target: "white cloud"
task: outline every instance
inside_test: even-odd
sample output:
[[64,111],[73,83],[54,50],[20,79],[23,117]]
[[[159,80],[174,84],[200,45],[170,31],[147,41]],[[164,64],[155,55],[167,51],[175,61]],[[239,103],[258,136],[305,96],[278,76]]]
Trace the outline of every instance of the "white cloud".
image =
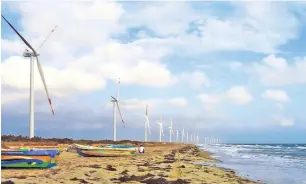
[[86,130],[95,129],[93,130],[104,128],[105,125],[101,123],[85,122],[87,123],[83,122],[75,122],[74,121],[73,126],[70,126],[66,128],[69,129],[82,130]]
[[[156,44],[162,44],[164,40],[148,39],[126,44],[120,43],[110,38],[113,33],[122,31],[126,28],[124,24],[119,23],[119,20],[125,11],[120,4],[112,1],[104,2],[95,2],[60,3],[61,6],[54,2],[35,2],[35,7],[30,4],[8,3],[12,9],[19,10],[22,18],[20,21],[24,30],[22,33],[35,49],[55,25],[59,26],[43,47],[41,51],[40,59],[44,70],[46,80],[51,96],[63,97],[69,95],[79,93],[84,93],[104,89],[107,79],[115,80],[119,77],[122,78],[122,83],[140,85],[160,88],[170,86],[176,82],[177,78],[171,74],[166,65],[161,63],[162,59],[171,52],[171,49],[164,47],[155,47]],[[29,59],[21,57],[22,52],[26,47],[16,35],[13,36],[14,40],[2,40],[3,46],[1,50],[10,56],[2,62],[2,84],[18,89],[29,89]],[[35,69],[35,87],[38,91],[44,90],[37,69]],[[6,99],[13,99],[17,92],[13,93],[7,93],[14,95]],[[55,4],[59,7],[55,11],[51,9]],[[4,103],[9,103],[9,100]]]
[[285,91],[281,90],[275,90],[269,89],[265,91],[262,95],[263,98],[276,101],[282,102],[286,102],[290,101],[290,99]]
[[256,64],[253,66],[255,71],[256,76],[259,76],[262,84],[272,86],[280,86],[296,84],[306,84],[306,75],[305,77],[306,69],[306,58],[297,58],[294,63],[290,64],[283,58],[279,57],[277,57],[274,55],[270,55],[266,57],[265,57],[261,63],[260,64]]
[[196,71],[190,72],[186,72],[180,75],[180,78],[182,81],[183,82],[195,89],[199,89],[203,86],[208,87],[210,87],[211,83],[209,78],[205,75],[206,74],[197,70]]
[[213,94],[203,93],[198,95],[198,97],[204,105],[205,110],[211,111],[212,110],[218,105],[224,101],[226,100],[230,100],[232,102],[237,104],[242,105],[246,104],[253,100],[253,98],[251,94],[249,94],[245,88],[246,87],[240,86],[234,86],[222,93],[217,94]]
[[198,96],[203,103],[206,104],[210,104],[212,105],[217,104],[221,102],[221,97],[219,95],[215,95],[203,93],[203,94],[198,95]]
[[162,35],[179,35],[183,34],[188,28],[190,21],[191,21],[200,17],[200,14],[195,11],[188,3],[184,2],[156,2],[152,3],[149,3],[144,7],[139,8],[139,10],[133,13],[126,15],[124,19],[129,25],[134,26],[139,26],[146,25],[150,29],[154,30],[157,34]]
[[212,112],[216,106],[217,106],[221,103],[222,99],[222,95],[218,94],[214,94],[202,93],[203,94],[199,94],[198,97],[203,104],[204,106],[204,110],[207,111]]
[[285,109],[284,105],[280,103],[277,103],[276,105],[279,110],[282,111]]
[[[44,68],[44,72],[47,85],[51,94],[58,97],[65,96],[74,92],[82,92],[91,91],[97,89],[101,89],[105,87],[105,81],[102,75],[86,72],[80,68],[72,70],[68,68],[68,69],[61,70],[55,67],[48,66]],[[2,84],[21,90],[25,89],[29,89],[29,75],[30,71],[29,64],[29,60],[17,56],[13,56],[5,60],[2,66]],[[35,64],[34,76],[34,80],[35,90],[44,90],[44,88],[36,65]]]
[[3,93],[2,91],[1,98],[1,104],[7,104],[19,102],[19,101],[27,99],[30,96],[28,95],[27,94],[23,92],[24,93],[20,92],[11,92]]
[[274,116],[273,118],[276,122],[277,123],[282,126],[289,127],[294,125],[295,124],[294,120],[283,117],[278,116]]
[[121,107],[125,109],[134,110],[143,110],[144,113],[145,111],[146,106],[147,104],[150,111],[155,109],[164,101],[160,99],[144,99],[144,100],[136,98],[132,98],[130,99],[121,100],[120,103]]
[[168,100],[168,104],[169,103],[174,106],[179,107],[183,107],[187,105],[188,103],[186,99],[184,98],[172,98]]
[[[254,2],[240,3],[234,3],[236,8],[231,17],[222,18],[211,16],[202,21],[199,22],[199,29],[202,34],[202,39],[203,49],[207,51],[222,50],[231,50],[233,51],[238,50],[260,52],[268,53],[276,51],[279,45],[286,43],[287,41],[296,37],[298,29],[298,20],[292,12],[287,8],[286,4],[269,2]],[[280,22],[286,22],[286,26],[278,23]]]
[[238,70],[242,68],[243,66],[244,65],[240,62],[231,62],[230,61],[229,66],[232,70]]
[[246,87],[240,86],[234,86],[230,88],[226,93],[227,98],[235,103],[240,104],[246,104],[253,100],[253,98],[251,94],[244,88]]
[[[21,14],[22,18],[19,26],[22,33],[30,42],[36,48],[55,25],[59,26],[41,50],[41,60],[51,96],[66,97],[72,94],[85,93],[104,89],[107,80],[116,80],[119,76],[124,84],[161,88],[170,86],[181,80],[190,84],[193,88],[210,87],[211,82],[204,72],[197,71],[174,75],[162,61],[166,57],[172,54],[183,55],[187,53],[227,50],[233,51],[242,50],[260,52],[271,52],[277,50],[278,45],[283,45],[289,40],[295,38],[298,25],[298,21],[286,6],[276,4],[272,9],[270,3],[260,4],[235,4],[235,8],[239,7],[243,10],[236,10],[226,17],[218,17],[213,15],[212,11],[199,11],[195,9],[188,3],[143,3],[135,5],[137,12],[130,12],[121,3],[116,1],[71,2],[42,2],[28,3],[9,2],[10,7]],[[11,103],[28,98],[23,91],[29,89],[29,60],[21,57],[22,52],[26,48],[15,34],[12,40],[2,40],[4,56],[10,55],[2,63],[2,84],[16,89],[16,91],[3,91],[2,103]],[[269,62],[263,64],[274,69],[257,70],[269,84],[277,82],[278,84],[291,83],[305,83],[305,64],[290,65],[278,60],[279,65]],[[234,87],[219,94],[200,93],[199,97],[207,109],[215,107],[224,100],[229,99],[234,103],[245,104],[253,99],[243,86]],[[152,110],[176,104],[183,106],[186,102],[180,98],[170,99],[133,99],[122,100],[122,109],[136,111],[140,113],[144,112],[147,103]],[[113,37],[126,32],[127,27],[142,26],[147,27],[150,31],[142,31],[137,33],[138,40],[128,43],[122,43],[115,41]],[[191,20],[207,19],[201,21],[199,30],[203,38],[193,35],[185,35]],[[35,76],[35,85],[40,94],[44,91],[37,70]],[[149,37],[152,30],[162,37],[154,38]],[[197,120],[199,124],[207,120],[200,115]],[[242,67],[240,63],[233,63],[232,67],[237,69]],[[194,117],[189,117],[183,120],[187,122]],[[84,120],[79,121],[81,125],[88,122]],[[169,65],[178,64],[171,61]],[[278,23],[286,21],[286,25]],[[100,125],[93,123],[98,129]],[[111,111],[106,112],[111,116]]]

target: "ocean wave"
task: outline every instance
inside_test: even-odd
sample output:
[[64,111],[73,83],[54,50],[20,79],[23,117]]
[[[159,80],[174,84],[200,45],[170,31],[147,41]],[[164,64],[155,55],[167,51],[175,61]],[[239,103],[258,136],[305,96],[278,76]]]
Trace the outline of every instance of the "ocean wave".
[[304,150],[306,150],[306,147],[304,146],[300,146],[296,147],[296,148]]
[[[292,183],[293,184],[297,184],[303,183],[306,179],[306,175],[301,171],[306,171],[306,145],[293,145],[295,144],[287,145],[244,145],[224,144],[222,145],[204,145],[202,148],[213,153],[214,153],[214,157],[218,157],[218,159],[222,161],[221,166],[227,167],[230,169],[238,170],[241,173],[245,173],[263,180],[274,182],[282,184]],[[265,174],[270,172],[275,174]]]

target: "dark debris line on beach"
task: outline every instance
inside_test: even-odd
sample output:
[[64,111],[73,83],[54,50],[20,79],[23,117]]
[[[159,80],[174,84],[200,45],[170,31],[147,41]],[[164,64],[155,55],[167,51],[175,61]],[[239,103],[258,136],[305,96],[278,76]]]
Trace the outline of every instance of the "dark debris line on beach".
[[[139,176],[131,175],[130,177],[128,174],[128,170],[125,170],[119,174],[124,175],[118,178],[112,178],[111,181],[115,183],[121,183],[133,181],[137,181],[141,183],[152,184],[187,184],[191,182],[182,179],[178,179],[174,181],[169,181],[163,177],[168,177],[168,176],[162,173],[157,175],[154,175],[149,173],[145,175]],[[148,167],[152,170],[159,170],[170,171],[171,167],[172,166],[168,165],[167,168],[162,168],[155,165],[157,165],[163,163],[174,163],[175,161],[175,154],[177,151],[181,153],[185,153],[191,148],[187,149],[184,147],[185,148],[175,151],[173,151],[169,154],[164,156],[164,161],[162,161],[150,164],[149,162],[145,161],[144,164],[139,164],[136,166],[141,166]],[[186,166],[182,165],[181,167],[182,169]]]
[[16,183],[10,180],[6,180],[8,181],[2,181],[1,184],[14,184]]
[[154,179],[155,175],[151,174],[147,174],[142,176],[137,176],[133,175],[129,176],[126,174],[123,176],[118,178],[114,178],[110,180],[117,183],[119,183],[133,181],[137,181],[141,183],[152,184],[186,184],[191,183],[185,180],[179,179],[175,181],[168,181],[164,178],[163,177],[155,178]]

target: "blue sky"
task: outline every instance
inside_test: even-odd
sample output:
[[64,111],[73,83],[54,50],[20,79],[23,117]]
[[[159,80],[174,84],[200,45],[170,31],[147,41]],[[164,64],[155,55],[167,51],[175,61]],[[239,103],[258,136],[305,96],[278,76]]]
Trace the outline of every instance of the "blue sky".
[[[164,122],[165,140],[169,139],[169,122],[172,117],[174,127],[200,133],[200,142],[206,137],[218,137],[226,142],[269,143],[306,143],[306,118],[304,114],[306,99],[306,95],[305,23],[306,3],[280,2],[260,2],[254,3],[228,2],[105,2],[91,1],[93,2],[63,3],[54,11],[54,2],[35,2],[35,6],[29,2],[2,2],[2,13],[27,39],[36,48],[54,27],[58,27],[40,51],[40,58],[56,115],[51,114],[38,72],[35,73],[36,104],[35,123],[35,135],[46,137],[66,137],[90,139],[112,139],[112,107],[109,96],[115,96],[117,79],[121,77],[120,98],[121,109],[126,125],[124,129],[118,117],[117,124],[117,138],[143,140],[144,134],[144,117],[145,105],[149,104],[149,118],[152,125],[150,140],[158,140],[158,128],[156,122],[162,115]],[[2,96],[2,134],[17,134],[28,135],[29,129],[28,101],[29,91],[29,61],[21,55],[25,46],[3,20],[1,24]]]

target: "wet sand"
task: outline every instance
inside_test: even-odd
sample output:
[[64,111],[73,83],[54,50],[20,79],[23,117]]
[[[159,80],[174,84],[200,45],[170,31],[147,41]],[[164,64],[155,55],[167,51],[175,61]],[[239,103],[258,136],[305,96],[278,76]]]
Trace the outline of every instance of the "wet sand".
[[97,183],[101,184],[120,183],[148,183],[152,184],[165,183],[177,184],[181,183],[204,184],[253,184],[257,183],[237,176],[233,171],[211,166],[206,166],[195,164],[201,162],[214,162],[218,161],[210,157],[210,153],[200,150],[193,145],[175,144],[148,143],[143,145],[145,146],[145,154],[138,154],[132,157],[80,157],[77,153],[62,151],[60,157],[57,167],[49,169],[2,169],[2,173],[1,180],[3,184],[6,181],[11,181],[15,183],[35,183],[39,184],[46,183]]

